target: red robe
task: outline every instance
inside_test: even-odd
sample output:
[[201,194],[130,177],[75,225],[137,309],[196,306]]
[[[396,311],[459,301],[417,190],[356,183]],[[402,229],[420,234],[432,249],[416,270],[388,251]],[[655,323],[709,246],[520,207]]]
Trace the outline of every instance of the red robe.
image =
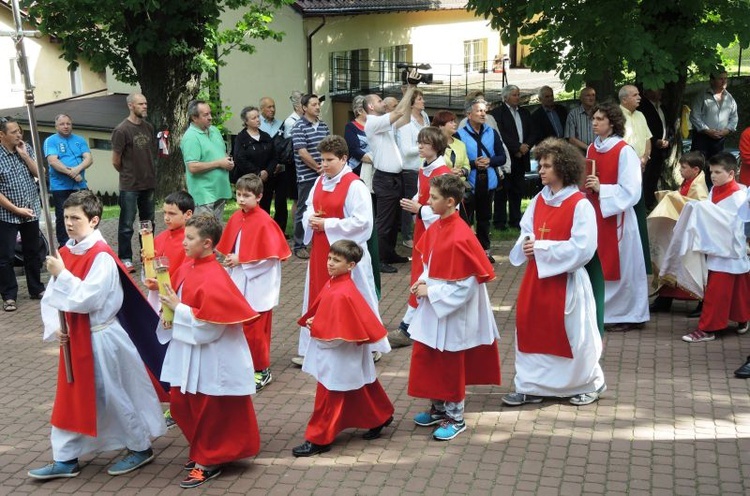
[[291,255],[291,251],[283,233],[279,227],[268,214],[260,206],[245,212],[240,209],[231,216],[222,234],[221,240],[216,246],[216,250],[223,255],[234,253],[238,235],[242,233],[238,255],[239,263],[248,263],[271,259],[287,260]]
[[185,228],[183,227],[177,229],[164,231],[155,237],[154,241],[155,253],[155,257],[166,257],[169,261],[169,272],[171,281],[179,268],[187,259],[183,245]]
[[[344,218],[344,206],[350,185],[360,179],[356,174],[350,172],[343,175],[333,191],[329,192],[323,190],[323,181],[319,180],[311,193],[313,196],[312,205],[317,216],[328,218]],[[322,231],[313,231],[309,263],[308,302],[313,302],[329,278],[327,270],[327,258],[330,247],[326,233]]]
[[[426,230],[423,220],[417,215],[415,222],[413,233],[413,241],[410,285],[414,283],[422,272],[423,268],[420,257],[418,255],[415,248],[417,244]],[[430,178],[445,174],[450,174],[451,170],[448,166],[445,165],[434,168],[428,176],[423,169],[419,171],[418,182],[418,203],[425,206],[428,202],[430,187]],[[416,295],[410,294],[409,299],[409,305],[414,308],[418,307]]]
[[[573,357],[564,322],[568,274],[564,273],[542,279],[539,278],[535,258],[530,258],[519,291],[516,310],[517,342],[519,351],[526,353],[537,353],[569,358]],[[534,232],[538,239],[561,241],[570,239],[576,206],[585,196],[579,192],[569,196],[559,207],[549,207],[540,194],[535,204],[533,226]],[[539,304],[539,297],[544,297],[544,304]]]
[[[65,312],[65,317],[68,328],[73,376],[73,383],[67,382],[63,357],[61,349],[59,362],[56,395],[52,413],[51,424],[58,428],[91,436],[97,436],[96,401],[94,363],[89,315],[69,312]],[[84,255],[72,255],[66,246],[60,247],[59,252],[67,270],[80,279],[85,279],[97,255],[101,253],[107,253],[116,261],[124,294],[122,309],[117,313],[118,320],[135,345],[146,367],[160,401],[168,401],[167,386],[161,386],[156,378],[160,377],[166,346],[160,344],[152,330],[156,328],[158,317],[143,296],[138,288],[129,276],[128,272],[108,245],[101,241],[93,245]]]
[[[413,346],[407,393],[411,396],[448,401],[460,401],[465,399],[465,386],[481,384],[499,385],[501,380],[499,352],[496,341],[490,344],[459,351],[439,351],[416,341]],[[451,281],[461,280],[474,276],[481,285],[495,278],[494,270],[474,233],[457,212],[448,217],[439,219],[425,233],[415,247],[425,264],[430,261],[430,278]]]
[[[622,215],[615,215],[605,218],[602,215],[599,199],[599,193],[592,192],[587,190],[587,196],[594,207],[597,219],[598,237],[598,255],[601,262],[605,281],[615,281],[620,280],[620,267],[619,238],[622,233],[622,228],[617,224],[622,221]],[[622,148],[628,144],[624,141],[620,141],[605,153],[597,152],[593,144],[588,147],[587,158],[595,160],[597,173],[601,184],[618,184],[619,158]]]
[[[378,342],[387,335],[387,331],[378,318],[372,311],[351,278],[351,274],[347,273],[329,280],[305,314],[297,322],[304,327],[308,318],[313,317],[313,323],[310,329],[311,337],[323,341],[329,341],[339,339],[347,342],[361,344]],[[370,429],[383,425],[394,413],[394,408],[378,379],[358,389],[349,391],[330,391],[319,382],[317,386],[314,409],[305,434],[305,439],[315,444],[324,445],[332,443],[338,433],[347,428],[357,428]]]

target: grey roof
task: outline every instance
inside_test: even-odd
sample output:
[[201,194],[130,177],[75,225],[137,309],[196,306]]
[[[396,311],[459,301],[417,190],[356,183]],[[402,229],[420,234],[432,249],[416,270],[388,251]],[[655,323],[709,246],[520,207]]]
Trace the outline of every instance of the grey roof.
[[[36,105],[35,112],[38,126],[54,126],[54,118],[59,114],[64,113],[70,116],[76,129],[106,132],[110,132],[129,114],[126,102],[127,94],[110,94],[101,96],[77,97]],[[27,108],[26,106],[0,110],[0,116],[12,117],[23,124],[28,124]]]
[[293,3],[293,8],[304,16],[337,15],[367,14],[406,11],[447,10],[465,9],[468,0],[300,0]]

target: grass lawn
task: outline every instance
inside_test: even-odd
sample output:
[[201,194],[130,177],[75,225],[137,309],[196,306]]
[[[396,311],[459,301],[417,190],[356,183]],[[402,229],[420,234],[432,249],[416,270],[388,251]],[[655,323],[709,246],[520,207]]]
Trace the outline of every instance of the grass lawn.
[[[510,229],[503,231],[491,228],[491,239],[494,241],[515,241],[519,234],[519,229]],[[102,220],[119,218],[120,206],[115,205],[113,206],[105,206],[103,211]],[[235,200],[229,200],[224,211],[224,221],[225,223],[228,219],[238,208]],[[291,216],[292,206],[291,199],[288,203],[288,209],[290,213],[290,218],[287,224],[286,234],[293,235],[293,224]],[[530,200],[524,199],[521,207],[524,212]],[[161,203],[155,208],[158,216],[161,211]],[[272,206],[271,215],[273,215],[273,204]]]

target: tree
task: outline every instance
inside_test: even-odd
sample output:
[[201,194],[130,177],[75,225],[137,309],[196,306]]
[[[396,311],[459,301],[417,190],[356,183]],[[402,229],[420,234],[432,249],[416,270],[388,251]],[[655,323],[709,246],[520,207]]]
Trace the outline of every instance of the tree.
[[664,110],[668,123],[674,123],[681,105],[690,69],[707,74],[721,63],[718,46],[725,47],[736,41],[746,48],[750,39],[750,0],[678,0],[666,1],[642,0],[468,0],[467,9],[490,19],[492,27],[500,31],[505,44],[526,43],[532,49],[526,61],[532,69],[542,71],[556,70],[569,89],[579,89],[585,83],[596,87],[598,95],[614,96],[615,88],[626,81],[635,79],[647,88],[664,90]]
[[[159,160],[157,167],[157,194],[162,195],[183,185],[184,167],[178,145],[180,136],[188,123],[186,112],[189,101],[195,99],[203,87],[217,110],[216,99],[218,94],[215,76],[224,56],[232,49],[252,53],[254,48],[250,41],[254,39],[272,39],[280,41],[283,34],[269,29],[274,11],[293,0],[199,0],[188,2],[180,0],[52,0],[24,0],[32,18],[38,19],[39,30],[61,40],[63,57],[74,69],[80,56],[88,60],[95,71],[103,71],[109,67],[117,79],[130,84],[138,84],[149,103],[149,120],[158,129],[170,129],[170,155]],[[229,29],[220,29],[220,17],[226,10],[243,10],[240,20]]]

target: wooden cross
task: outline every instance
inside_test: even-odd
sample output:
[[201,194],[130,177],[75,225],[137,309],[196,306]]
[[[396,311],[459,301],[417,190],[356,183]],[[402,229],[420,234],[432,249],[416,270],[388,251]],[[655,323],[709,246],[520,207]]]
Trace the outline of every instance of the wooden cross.
[[545,221],[542,227],[541,226],[538,230],[540,233],[540,240],[543,240],[544,238],[544,234],[547,233],[548,233],[552,230],[548,228],[544,228],[546,227],[546,221]]

